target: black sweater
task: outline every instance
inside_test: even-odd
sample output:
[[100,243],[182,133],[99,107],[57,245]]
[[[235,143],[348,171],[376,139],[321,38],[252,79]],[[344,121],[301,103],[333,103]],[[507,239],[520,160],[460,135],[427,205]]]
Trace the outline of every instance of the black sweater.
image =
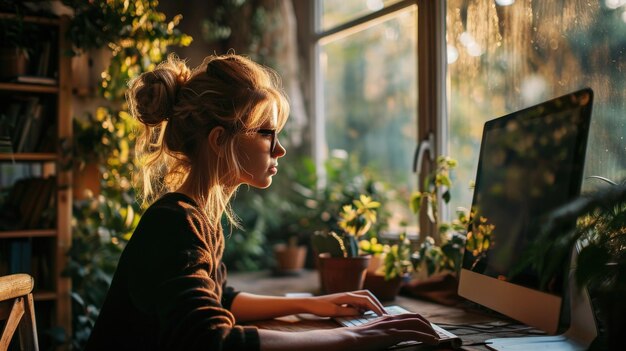
[[237,292],[225,286],[226,270],[221,260],[224,245],[222,232],[211,232],[207,220],[193,200],[180,193],[168,193],[157,201],[146,211],[122,254],[109,291],[85,350],[256,350],[260,348],[257,328],[236,326],[234,317],[228,310]]

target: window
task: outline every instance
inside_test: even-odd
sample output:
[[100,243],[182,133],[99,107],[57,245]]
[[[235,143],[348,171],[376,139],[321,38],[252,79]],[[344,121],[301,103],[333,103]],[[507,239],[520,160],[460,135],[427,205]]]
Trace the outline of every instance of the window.
[[[491,1],[447,0],[447,27],[449,136],[448,141],[449,154],[458,161],[456,185],[453,189],[451,209],[461,206],[469,208],[473,191],[468,186],[475,176],[483,123],[488,120],[585,87],[591,87],[595,93],[591,132],[588,143],[585,175],[598,175],[617,181],[626,178],[626,119],[624,115],[626,108],[626,0],[585,1],[581,0],[548,1],[542,0],[499,0]],[[583,183],[583,189],[599,185],[597,178],[587,178]]]
[[392,185],[401,200],[387,208],[393,215],[390,225],[392,231],[401,230],[398,226],[401,222],[415,221],[408,207],[408,196],[417,183],[412,170],[413,154],[417,141],[417,8],[413,1],[351,0],[345,1],[324,0],[316,2],[319,14],[316,47],[316,107],[317,141],[316,150],[319,164],[330,155],[355,157],[363,168],[372,171],[382,181]]
[[400,0],[363,0],[357,1],[353,0],[349,1],[324,0],[320,2],[321,11],[320,26],[321,31],[325,31],[354,20],[359,19],[365,16],[385,8],[385,7],[398,2]]

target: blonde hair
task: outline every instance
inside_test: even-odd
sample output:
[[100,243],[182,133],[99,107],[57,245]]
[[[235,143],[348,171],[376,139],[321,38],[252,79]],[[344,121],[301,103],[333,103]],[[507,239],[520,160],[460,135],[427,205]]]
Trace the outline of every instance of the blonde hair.
[[[235,148],[237,138],[246,133],[252,133],[269,120],[274,103],[278,111],[278,130],[282,129],[289,114],[289,105],[278,76],[274,71],[240,55],[209,55],[196,69],[190,70],[184,61],[172,54],[151,72],[144,73],[130,83],[126,94],[131,114],[143,124],[142,132],[138,138],[136,146],[136,154],[140,163],[137,178],[140,198],[148,205],[165,193],[176,190],[187,180],[194,198],[204,210],[213,229],[219,228],[221,216],[225,213],[232,224],[237,225],[228,203],[237,186],[228,185],[227,179],[238,179],[242,171]],[[224,148],[217,158],[209,154],[208,135],[215,126],[222,126],[226,131],[220,141]],[[218,162],[222,154],[225,161]]]

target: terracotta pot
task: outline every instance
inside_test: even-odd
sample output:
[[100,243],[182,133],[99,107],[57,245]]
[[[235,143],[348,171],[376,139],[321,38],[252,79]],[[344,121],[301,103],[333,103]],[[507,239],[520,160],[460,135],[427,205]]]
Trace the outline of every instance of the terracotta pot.
[[367,269],[367,274],[373,274],[379,271],[379,270],[383,265],[385,257],[385,256],[385,253],[377,254],[372,255],[372,256]]
[[276,261],[276,273],[294,273],[302,270],[306,256],[307,250],[307,246],[289,246],[285,244],[278,244],[274,246],[274,253]]
[[96,163],[87,163],[81,170],[79,167],[75,167],[73,171],[73,198],[76,200],[81,200],[89,197],[98,196],[100,193],[100,184],[101,174]]
[[4,78],[17,76],[26,74],[28,62],[28,59],[24,50],[19,49],[10,47],[0,47],[0,78]]
[[321,287],[321,293],[326,294],[358,290],[363,289],[363,285],[367,268],[371,257],[370,255],[355,257],[332,257],[327,253],[322,253],[318,255],[318,265]]
[[455,273],[443,272],[424,278],[415,278],[403,285],[401,289],[403,295],[414,297],[421,299],[432,301],[445,305],[455,306],[464,300],[457,294],[458,286],[458,280]]
[[404,280],[402,277],[396,277],[392,279],[386,281],[384,275],[371,273],[367,272],[364,283],[364,289],[367,289],[371,292],[381,301],[391,301],[395,299],[399,292],[402,284]]

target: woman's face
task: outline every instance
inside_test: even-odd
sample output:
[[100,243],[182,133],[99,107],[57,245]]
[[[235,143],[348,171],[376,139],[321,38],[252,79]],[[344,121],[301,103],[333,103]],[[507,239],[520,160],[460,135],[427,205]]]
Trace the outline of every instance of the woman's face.
[[242,168],[239,182],[258,188],[265,188],[269,187],[272,181],[272,176],[276,174],[278,170],[278,165],[277,160],[285,155],[286,151],[280,143],[278,139],[278,135],[276,130],[278,117],[277,114],[277,108],[274,103],[271,110],[272,114],[267,123],[261,126],[261,130],[266,131],[275,131],[276,144],[273,152],[271,151],[272,137],[271,133],[254,133],[250,135],[242,135],[239,140],[237,154]]

